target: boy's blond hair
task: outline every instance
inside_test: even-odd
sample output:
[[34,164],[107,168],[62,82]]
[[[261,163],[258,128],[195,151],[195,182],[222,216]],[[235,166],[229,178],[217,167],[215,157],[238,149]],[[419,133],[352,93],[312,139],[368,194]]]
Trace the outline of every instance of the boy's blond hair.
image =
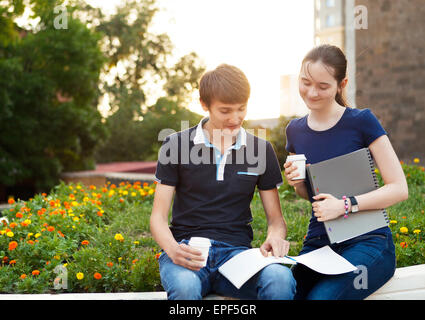
[[207,107],[210,107],[213,102],[217,101],[228,104],[243,103],[247,103],[250,95],[250,85],[244,73],[239,69],[237,67],[225,64],[221,64],[215,69],[207,72],[201,77],[200,84],[200,99],[205,103]]

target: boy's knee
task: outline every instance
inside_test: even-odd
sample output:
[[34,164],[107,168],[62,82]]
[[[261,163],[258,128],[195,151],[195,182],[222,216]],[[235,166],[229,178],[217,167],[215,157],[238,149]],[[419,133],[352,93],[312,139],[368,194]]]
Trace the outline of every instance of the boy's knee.
[[166,291],[167,291],[168,299],[173,300],[198,300],[202,299],[201,288],[201,282],[199,278],[195,273],[188,270],[188,272],[183,272],[173,279],[172,278],[171,284],[168,280]]
[[290,300],[294,297],[296,290],[296,281],[292,274],[291,270],[285,266],[278,264],[271,264],[263,269],[261,275],[261,283],[262,289],[261,296],[258,297],[261,299],[276,300]]

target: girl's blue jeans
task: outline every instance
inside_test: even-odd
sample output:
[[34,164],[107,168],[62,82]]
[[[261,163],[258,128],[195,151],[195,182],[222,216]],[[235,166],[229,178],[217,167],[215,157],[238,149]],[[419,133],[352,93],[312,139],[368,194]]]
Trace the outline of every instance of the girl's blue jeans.
[[[199,271],[193,271],[176,264],[175,265],[164,251],[159,258],[160,274],[162,284],[167,293],[168,299],[173,300],[198,300],[212,292],[220,295],[242,299],[286,300],[292,300],[295,294],[296,283],[290,269],[284,265],[278,264],[273,264],[266,267],[256,274],[239,289],[238,289],[223,276],[219,273],[218,268],[232,257],[241,252],[248,249],[248,247],[236,247],[223,242],[212,240],[206,267],[201,268]],[[189,240],[182,240],[182,242],[187,244]]]
[[377,290],[387,282],[394,274],[396,265],[395,250],[391,233],[387,232],[386,234],[366,234],[340,243],[330,244],[326,235],[306,240],[303,245],[300,255],[327,245],[354,265],[358,267],[357,271],[338,275],[324,275],[316,272],[300,264],[298,264],[292,267],[293,274],[297,282],[296,300],[360,300],[365,298]]

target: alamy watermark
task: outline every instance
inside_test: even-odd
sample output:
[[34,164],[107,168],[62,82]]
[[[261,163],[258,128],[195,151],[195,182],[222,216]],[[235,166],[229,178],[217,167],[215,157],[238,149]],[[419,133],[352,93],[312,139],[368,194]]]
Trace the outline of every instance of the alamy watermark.
[[66,7],[61,5],[59,5],[55,7],[53,12],[58,15],[54,17],[53,25],[55,29],[68,29],[68,13]]
[[[235,144],[232,143],[236,133],[226,129],[213,129],[211,140],[208,131],[204,130],[201,138],[206,138],[200,143],[194,143],[196,139],[197,130],[189,130],[189,121],[181,121],[181,130],[177,136],[175,130],[169,128],[161,130],[158,136],[158,141],[165,141],[158,153],[158,160],[162,165],[173,164],[180,164],[187,165],[192,164],[196,165],[203,164],[218,164],[222,161],[226,161],[226,164],[247,164],[251,166],[247,172],[262,174],[266,166],[267,146],[266,137],[267,133],[266,129],[245,129],[245,147],[240,152],[236,152],[234,158],[229,147],[236,148]],[[221,151],[224,146],[228,147],[222,157],[217,158],[210,155],[211,146]],[[237,144],[242,142],[242,127],[237,134],[239,135]],[[210,141],[214,141],[212,145]],[[191,140],[193,144],[191,147]]]
[[354,7],[354,15],[355,13],[354,21],[355,29],[358,30],[364,29],[368,29],[368,10],[366,6],[362,5],[358,5]]

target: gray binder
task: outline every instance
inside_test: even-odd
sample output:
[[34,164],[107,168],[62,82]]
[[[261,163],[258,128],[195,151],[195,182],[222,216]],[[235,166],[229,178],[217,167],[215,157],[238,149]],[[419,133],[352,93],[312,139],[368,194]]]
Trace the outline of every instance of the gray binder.
[[[364,148],[354,152],[313,164],[306,167],[307,175],[313,190],[314,195],[321,193],[329,193],[339,199],[344,195],[349,196],[354,196],[366,193],[374,190],[379,187],[374,170],[374,163],[372,157],[368,148]],[[389,222],[388,216],[385,209],[361,211],[355,213],[350,213],[346,219],[342,216],[336,219],[324,222],[325,228],[331,243],[338,243],[372,231],[382,227],[388,226]]]

